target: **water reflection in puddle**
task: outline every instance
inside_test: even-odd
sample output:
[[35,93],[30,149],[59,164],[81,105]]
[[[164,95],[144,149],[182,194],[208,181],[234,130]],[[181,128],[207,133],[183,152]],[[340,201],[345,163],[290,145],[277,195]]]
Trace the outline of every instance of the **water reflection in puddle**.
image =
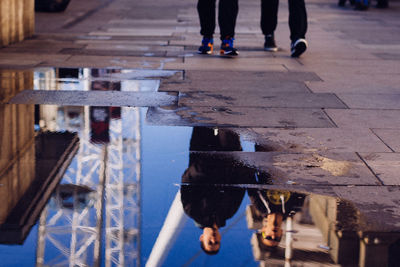
[[90,83],[102,83],[108,85],[108,90],[135,91],[157,91],[160,82],[159,77],[170,77],[177,73],[176,71],[154,70],[144,70],[102,69],[72,68],[41,68],[34,70],[34,89],[39,90],[88,90]]
[[[265,266],[270,264],[279,266],[291,262],[293,266],[313,264],[328,266],[368,264],[398,262],[395,257],[399,247],[399,237],[394,233],[390,238],[386,232],[363,235],[359,233],[366,221],[352,203],[335,197],[307,193],[302,190],[279,190],[271,185],[270,175],[242,159],[240,155],[255,151],[254,144],[246,141],[233,131],[219,128],[150,126],[145,123],[145,109],[119,107],[0,105],[2,142],[0,199],[6,204],[0,210],[2,242],[21,245],[0,245],[0,255],[5,266],[112,266]],[[44,87],[66,90],[94,90],[100,71],[86,70],[50,70],[21,75],[25,89],[30,80],[36,90]],[[107,82],[104,89],[116,90],[114,77],[142,78],[160,76],[160,74],[131,74],[122,72],[104,71]],[[138,90],[157,90],[158,80],[132,80]],[[45,186],[28,193],[34,182],[58,180],[59,187]],[[211,257],[201,249],[199,239],[203,241],[205,249],[211,252],[220,251]],[[43,210],[28,205],[32,200],[42,205]],[[121,88],[132,88],[128,80],[121,82]],[[71,136],[79,137],[79,148],[72,150],[77,144]],[[54,135],[62,139],[51,143],[49,137]],[[7,89],[17,94],[19,90],[16,85]],[[26,216],[23,209],[14,207],[30,207]],[[50,77],[62,76],[55,79],[45,77],[50,72]],[[371,258],[371,251],[380,251]],[[37,141],[44,134],[44,142]],[[2,94],[2,99],[10,98]]]

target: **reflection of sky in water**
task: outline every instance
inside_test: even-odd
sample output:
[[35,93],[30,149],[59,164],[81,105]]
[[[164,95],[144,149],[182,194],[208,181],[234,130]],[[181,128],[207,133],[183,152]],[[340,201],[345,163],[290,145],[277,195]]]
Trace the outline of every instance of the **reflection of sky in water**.
[[16,266],[14,267],[21,266],[35,266],[36,262],[37,233],[37,225],[35,225],[26,239],[23,245],[14,245],[8,246],[4,245],[0,245],[0,255],[1,261],[0,266]]
[[[180,183],[181,177],[188,164],[188,151],[192,128],[188,127],[175,127],[147,126],[142,123],[141,132],[142,174],[142,186],[141,190],[142,212],[141,247],[142,263],[144,263],[149,255],[171,205],[179,188],[176,184]],[[233,219],[228,220],[227,226],[222,229],[223,237],[223,244],[219,254],[209,259],[204,253],[200,253],[200,248],[198,240],[201,230],[195,226],[193,221],[189,218],[178,236],[165,261],[165,266],[181,266],[193,261],[195,266],[201,263],[213,266],[219,266],[223,263],[236,262],[237,258],[231,258],[232,253],[242,259],[251,260],[250,231],[243,231],[246,227],[244,213],[247,202],[246,197]],[[35,225],[23,246],[8,246],[0,245],[0,252],[8,266],[32,266],[35,261],[36,245],[38,233]],[[123,136],[129,139],[130,128],[133,122],[129,115],[132,108],[122,108]],[[81,126],[81,119],[72,124],[80,134],[80,139],[85,138]],[[57,250],[53,247],[46,246],[46,255],[57,255]],[[63,130],[61,126],[66,124],[58,117],[58,130]],[[76,156],[70,165],[75,170],[77,163]],[[61,181],[62,184],[70,182],[68,177]],[[144,122],[145,110],[142,110],[142,120]],[[63,117],[64,113],[59,110],[58,115]],[[66,176],[74,175],[67,171]],[[17,251],[21,251],[20,255],[24,257],[19,257]]]

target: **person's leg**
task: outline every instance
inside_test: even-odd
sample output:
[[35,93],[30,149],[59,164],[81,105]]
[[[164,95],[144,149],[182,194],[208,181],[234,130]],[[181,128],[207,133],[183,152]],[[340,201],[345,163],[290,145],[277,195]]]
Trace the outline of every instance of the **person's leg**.
[[212,54],[213,50],[213,36],[215,29],[216,23],[215,25],[216,15],[216,0],[198,0],[197,7],[200,23],[201,28],[200,33],[203,37],[201,45],[198,49],[198,54]]
[[269,35],[273,35],[275,30],[276,30],[277,24],[277,17],[279,2],[279,0],[261,0],[261,19],[260,24],[262,32],[265,36]]
[[291,57],[298,57],[306,51],[308,44],[305,39],[305,35],[307,30],[307,16],[305,4],[304,0],[289,0],[289,22],[291,45]]
[[219,6],[218,19],[221,37],[220,35],[221,42],[222,41],[221,45],[220,54],[223,55],[227,55],[234,56],[239,55],[233,44],[234,40],[235,30],[236,21],[238,13],[238,0],[219,0]]
[[277,25],[277,16],[278,12],[279,0],[261,0],[261,17],[260,24],[262,32],[265,36],[264,49],[266,51],[275,52],[279,50],[275,43],[274,33],[276,29]]
[[305,39],[305,37],[307,30],[307,16],[305,4],[304,0],[288,0],[289,2],[289,18],[290,38],[292,43],[299,39]]
[[221,36],[221,40],[225,39],[227,36],[231,38],[233,38],[235,34],[235,29],[236,21],[238,13],[238,0],[219,0],[218,20]]
[[215,25],[216,15],[216,0],[198,0],[197,9],[199,17],[201,29],[200,34],[207,38],[212,38],[212,37],[214,33],[216,24]]

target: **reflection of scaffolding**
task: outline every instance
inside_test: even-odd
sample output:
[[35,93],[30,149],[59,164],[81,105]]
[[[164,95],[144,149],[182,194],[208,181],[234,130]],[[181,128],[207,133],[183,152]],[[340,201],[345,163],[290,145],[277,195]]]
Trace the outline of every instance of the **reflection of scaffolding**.
[[62,184],[72,185],[60,187],[40,218],[37,252],[37,266],[100,266],[103,260],[106,266],[140,266],[140,179],[141,175],[140,156],[140,123],[139,110],[135,108],[123,109],[122,119],[110,121],[110,144],[96,145],[90,143],[89,116],[89,110],[86,106],[83,113],[84,130],[80,134],[80,149],[77,156],[64,176]]
[[[107,149],[108,161],[105,190],[106,194],[106,201],[105,205],[106,213],[105,259],[106,263],[105,266],[126,266],[134,264],[139,265],[140,238],[139,234],[140,210],[140,183],[140,134],[139,127],[135,128],[135,139],[131,138],[123,138],[123,128],[121,120],[116,120],[111,122],[110,129],[112,129],[111,133],[111,142]],[[139,114],[137,111],[134,115],[139,122]]]

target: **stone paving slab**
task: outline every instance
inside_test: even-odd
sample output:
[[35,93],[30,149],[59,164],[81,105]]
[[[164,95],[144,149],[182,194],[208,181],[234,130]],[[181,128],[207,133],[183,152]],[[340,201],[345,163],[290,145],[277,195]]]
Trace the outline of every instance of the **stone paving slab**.
[[357,208],[364,219],[363,221],[370,223],[360,225],[363,229],[364,232],[376,232],[378,236],[383,232],[399,232],[400,222],[400,206],[398,202],[398,197],[400,194],[400,187],[379,186],[381,187],[358,186],[353,187],[332,187],[337,197],[351,201]]
[[253,79],[247,81],[245,80],[218,80],[206,79],[202,81],[199,81],[175,83],[163,82],[160,87],[159,91],[179,91],[184,93],[187,92],[199,92],[222,93],[224,94],[232,92],[246,94],[256,93],[267,94],[273,94],[293,92],[294,93],[310,93],[308,87],[302,82],[288,82],[270,81],[267,83],[264,81],[260,81]]
[[177,25],[177,20],[175,19],[145,19],[125,18],[123,19],[113,19],[108,21],[107,25],[130,27],[135,26],[139,26],[143,28],[150,27],[159,26],[159,25],[175,27],[176,23]]
[[388,146],[395,152],[400,152],[400,137],[399,139],[400,133],[400,129],[373,129],[373,132]]
[[162,57],[163,58],[153,57],[130,57],[122,56],[118,57],[108,56],[82,55],[75,55],[62,62],[62,65],[58,62],[48,61],[45,63],[41,64],[41,66],[51,66],[74,67],[81,67],[83,66],[88,67],[107,68],[111,67],[128,68],[133,68],[156,69],[160,68],[165,64],[163,63],[170,60],[177,61],[183,61],[179,58],[170,59]]
[[[316,70],[320,75],[333,74],[339,76],[345,75],[351,73],[356,77],[361,74],[365,75],[374,74],[374,75],[379,74],[389,75],[396,74],[394,75],[400,74],[400,68],[398,67],[400,63],[398,60],[389,60],[381,61],[377,69],[376,63],[377,59],[360,59],[356,60],[346,59],[339,59],[341,60],[335,59],[326,59],[322,62],[319,61],[315,62],[309,62],[305,59],[299,59],[306,64],[301,68],[305,71],[312,71]],[[297,70],[298,68],[291,69],[294,68],[289,65],[288,68],[290,70]]]
[[400,110],[371,110],[357,109],[339,110],[327,109],[326,112],[339,128],[379,128],[400,129]]
[[400,185],[400,153],[361,153],[360,155],[365,161],[375,174],[383,183],[385,185]]
[[213,126],[236,127],[247,127],[296,128],[330,128],[335,127],[323,111],[319,109],[305,109],[283,108],[257,108],[237,107],[223,108],[201,107],[193,107],[189,108],[181,108],[174,110],[156,109],[150,108],[147,113],[146,119],[149,123],[159,125],[192,126]]
[[[107,40],[113,42],[120,42],[125,41],[123,42],[131,41],[132,43],[139,44],[137,43],[144,44],[148,44],[148,42],[152,42],[153,46],[159,42],[164,42],[168,43],[174,40],[180,40],[184,37],[175,35],[171,36],[134,36],[136,35],[130,36],[107,36],[85,35],[75,35],[73,36],[68,38],[68,39],[73,38],[72,40],[76,42],[81,41],[89,41],[93,42],[98,41],[103,41]],[[61,36],[55,34],[55,35],[47,38],[53,38],[58,40],[63,38],[65,36]],[[40,36],[37,38],[40,39]]]
[[[260,71],[256,72],[248,71],[215,71],[199,70],[197,71],[185,70],[185,81],[178,84],[174,82],[172,83],[162,81],[159,91],[174,91],[178,90],[181,92],[221,92],[228,93],[232,92],[253,93],[270,94],[290,92],[297,93],[308,93],[309,91],[308,87],[304,84],[303,80],[319,80],[318,76],[310,72],[273,72]],[[207,80],[203,78],[207,76]],[[229,76],[229,80],[225,78]]]
[[171,36],[174,32],[175,28],[165,29],[167,28],[150,28],[152,29],[139,28],[133,29],[135,28],[109,28],[105,31],[98,31],[90,32],[89,35],[102,36]]
[[394,74],[379,74],[371,73],[367,74],[347,75],[342,75],[339,79],[334,73],[320,72],[322,73],[317,73],[325,82],[336,83],[338,87],[342,85],[352,86],[349,88],[368,87],[375,86],[375,93],[384,93],[379,91],[380,87],[391,87],[398,88],[398,84],[400,83],[400,75]]
[[150,44],[150,43],[146,45],[145,44],[119,43],[110,42],[106,43],[95,43],[87,44],[85,48],[85,49],[90,50],[109,50],[109,49],[113,50],[122,51],[139,51],[143,52],[160,51],[166,51],[164,52],[170,51],[174,52],[178,51],[182,52],[183,51],[183,47],[179,46],[159,45]]
[[378,85],[378,84],[372,81],[367,84],[360,84],[362,83],[355,84],[351,84],[339,81],[334,82],[306,82],[308,88],[313,92],[317,93],[330,92],[339,94],[343,93],[344,94],[351,92],[357,94],[357,93],[362,94],[376,93],[385,94],[395,94],[399,93],[398,87],[394,84],[389,81],[390,84],[386,84],[382,83]]
[[338,94],[338,96],[349,108],[360,109],[400,109],[400,94]]
[[[178,102],[180,106],[226,107],[232,106],[237,107],[250,107],[283,108],[338,108],[336,109],[347,108],[334,94],[323,94],[301,93],[277,93],[273,94],[266,92],[255,95],[253,94],[248,94],[244,95],[242,90],[241,92],[228,92],[220,93],[216,92],[200,93],[195,93],[197,92],[180,94]],[[265,91],[269,91],[267,87]]]
[[258,170],[265,171],[271,175],[271,182],[275,185],[295,184],[306,185],[327,185],[331,186],[336,185],[380,185],[380,182],[371,171],[359,157],[356,153],[318,153],[302,154],[271,152],[244,152],[237,155],[240,161],[250,166],[256,167]]
[[344,129],[340,128],[326,129],[315,129],[311,128],[307,129],[286,129],[288,130],[272,129],[254,128],[244,134],[249,140],[258,144],[266,149],[269,148],[278,151],[289,151],[306,153],[310,152],[325,151],[338,152],[336,153],[347,152],[391,152],[391,149],[384,143],[369,129]]
[[[298,82],[301,81],[321,81],[317,74],[313,72],[293,71],[267,71],[262,68],[256,71],[246,70],[241,71],[229,70],[221,70],[217,71],[211,70],[189,70],[185,71],[185,79],[193,81],[205,81],[204,76],[212,80],[233,80],[237,82],[242,81],[250,82],[255,80],[259,81],[263,81],[264,83],[268,83],[272,81],[278,81],[282,83],[294,81]],[[229,79],[225,78],[229,77]]]
[[278,63],[274,64],[269,63],[267,59],[263,58],[250,58],[252,59],[245,58],[241,59],[230,57],[222,57],[215,55],[216,56],[204,57],[199,56],[195,57],[185,58],[185,63],[169,62],[165,65],[165,69],[174,69],[197,70],[215,70],[226,69],[226,66],[229,65],[229,69],[234,70],[249,70],[256,71],[261,69],[264,71],[288,71],[283,65]]
[[18,53],[41,54],[39,53],[57,54],[61,50],[65,48],[73,48],[77,49],[80,48],[84,48],[85,45],[71,42],[60,41],[48,40],[27,40],[26,42],[18,43],[2,48],[1,51],[3,53]]
[[111,44],[114,46],[128,46],[126,47],[133,46],[144,46],[148,45],[155,46],[167,46],[168,44],[168,40],[124,40],[107,38],[106,40],[98,39],[88,39],[78,40],[74,41],[75,44],[82,45],[86,45],[86,47],[95,46],[101,46],[105,45],[108,46]]
[[63,49],[59,52],[62,54],[77,55],[87,55],[106,56],[110,56],[119,57],[117,56],[127,57],[132,56],[137,57],[141,56],[154,57],[163,57],[167,55],[167,51],[157,50],[150,50],[146,51],[136,50],[129,49],[131,50],[113,49],[81,49],[65,48],[67,49]]
[[70,57],[69,55],[49,54],[32,54],[26,53],[28,54],[18,53],[0,53],[0,65],[4,68],[12,68],[12,66],[25,66],[29,67],[49,62],[54,62],[54,64],[59,64],[64,62]]
[[132,92],[110,91],[64,91],[58,90],[54,91],[48,90],[25,90],[18,94],[10,100],[9,104],[40,104],[66,106],[116,106],[139,107],[152,107],[176,105],[177,99],[177,95],[172,95],[172,93],[154,92]]

